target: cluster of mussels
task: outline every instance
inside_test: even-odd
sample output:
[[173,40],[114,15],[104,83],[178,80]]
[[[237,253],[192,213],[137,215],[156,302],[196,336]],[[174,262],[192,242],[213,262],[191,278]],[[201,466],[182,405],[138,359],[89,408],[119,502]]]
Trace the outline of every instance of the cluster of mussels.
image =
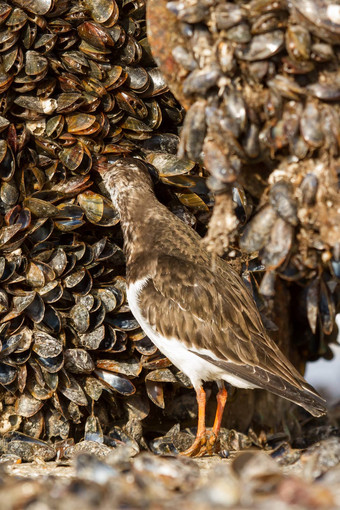
[[[157,358],[156,349],[133,318],[126,302],[122,241],[118,223],[119,217],[91,169],[97,154],[115,158],[128,154],[141,157],[149,164],[154,164],[168,186],[165,199],[173,209],[191,224],[197,221],[191,210],[207,216],[208,198],[203,178],[182,176],[195,166],[191,161],[179,161],[176,156],[178,141],[176,126],[182,122],[183,110],[171,94],[152,58],[145,34],[145,0],[14,0],[0,3],[0,355],[0,434],[17,431],[34,437],[63,438],[97,434],[99,440],[112,424],[136,423],[165,407],[164,392],[172,392],[172,424],[185,409],[176,399],[186,398],[188,383],[165,358]],[[131,430],[141,435],[138,425]]]
[[[240,248],[251,256],[257,254],[266,271],[259,293],[270,301],[275,295],[278,278],[287,282],[300,297],[293,302],[300,305],[296,317],[307,340],[305,344],[307,356],[331,355],[325,339],[332,333],[339,294],[340,264],[340,197],[339,192],[340,114],[340,8],[338,3],[327,0],[183,0],[168,2],[164,7],[177,30],[167,41],[168,53],[154,42],[156,57],[177,97],[188,109],[181,135],[179,154],[204,165],[210,174],[208,184],[212,190],[226,196],[232,187],[237,207],[242,213],[242,221],[236,219],[233,209],[225,212],[232,217],[225,223],[224,234],[230,225],[225,246],[232,252],[236,245],[235,226],[241,227]],[[169,61],[178,73],[172,79]]]

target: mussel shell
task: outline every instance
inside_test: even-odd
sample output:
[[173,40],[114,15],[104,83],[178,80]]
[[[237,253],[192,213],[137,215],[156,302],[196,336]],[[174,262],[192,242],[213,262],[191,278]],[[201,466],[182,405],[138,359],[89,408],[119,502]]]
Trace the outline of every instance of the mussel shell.
[[52,255],[50,260],[49,261],[50,266],[52,267],[55,272],[57,276],[59,276],[64,273],[67,266],[68,260],[66,254],[64,250],[60,248],[57,248]]
[[121,331],[116,330],[116,329],[106,323],[105,328],[106,333],[99,345],[98,350],[103,351],[116,352],[122,352],[126,350],[127,334]]
[[275,271],[267,271],[264,276],[261,282],[259,289],[260,293],[266,298],[274,298],[275,294],[275,289],[276,275]]
[[309,30],[316,34],[320,38],[326,41],[337,43],[340,33],[340,28],[338,4],[333,3],[329,0],[320,0],[316,2],[312,0],[292,0],[292,4],[296,13]]
[[42,323],[48,331],[54,334],[58,334],[61,330],[62,324],[61,318],[59,313],[55,308],[48,304],[46,304],[45,307],[44,317],[43,318]]
[[28,418],[31,417],[39,411],[43,407],[44,402],[35,398],[31,395],[25,391],[19,398],[16,402],[15,406],[16,412],[20,415]]
[[38,290],[39,293],[45,303],[52,303],[56,302],[61,298],[63,293],[63,289],[61,285],[58,281],[54,280],[52,281],[47,283],[45,286]]
[[88,5],[91,11],[91,15],[95,22],[102,24],[108,23],[109,27],[110,26],[114,25],[118,18],[119,10],[115,0],[102,0],[99,2],[95,0],[89,0]]
[[3,313],[8,311],[9,305],[8,296],[6,292],[2,289],[0,289],[0,313]]
[[170,133],[159,133],[161,134],[156,134],[145,140],[137,142],[139,146],[143,148],[144,150],[153,152],[158,153],[166,153],[176,155],[178,147],[179,142],[179,138],[177,135]]
[[6,445],[6,452],[10,454],[18,455],[23,461],[31,462],[38,457],[43,460],[47,461],[52,459],[56,456],[56,452],[55,448],[45,442],[18,432],[14,432],[7,438],[8,442]]
[[336,84],[327,84],[315,83],[310,85],[305,88],[311,95],[323,101],[340,101],[340,87]]
[[78,303],[71,309],[70,314],[70,319],[71,319],[76,330],[81,334],[86,332],[89,327],[90,323],[90,315],[88,310],[83,304],[79,303]]
[[98,377],[104,383],[111,389],[125,396],[131,395],[135,393],[136,389],[135,387],[129,379],[121,375],[118,375],[104,370],[96,369],[95,373]]
[[3,363],[0,362],[0,383],[4,385],[6,385],[11,383],[16,379],[17,375],[17,367],[13,366]]
[[88,271],[84,268],[80,268],[79,270],[72,273],[64,279],[64,283],[67,288],[72,290],[72,292],[81,295],[85,295],[89,293],[92,287],[92,278]]
[[274,30],[274,31],[256,35],[254,36],[246,49],[238,49],[236,53],[237,57],[242,60],[251,61],[264,60],[273,56],[282,50],[284,46],[284,33],[280,30]]
[[5,257],[0,257],[0,280],[1,282],[5,282],[10,279],[13,275],[15,271],[16,267],[16,265],[13,261],[9,261],[4,258]]
[[131,331],[137,329],[139,326],[138,322],[134,319],[130,313],[126,312],[124,313],[120,313],[115,315],[111,317],[111,316],[107,318],[107,322],[115,328],[122,331]]
[[11,365],[19,365],[19,366],[23,365],[30,359],[31,355],[31,349],[28,348],[28,349],[16,352],[14,352],[8,357],[7,358],[8,363],[11,363]]
[[96,368],[107,371],[123,374],[130,377],[136,377],[141,373],[142,367],[140,360],[136,358],[131,356],[131,357],[125,360],[118,361],[111,359],[99,359],[96,363]]
[[45,424],[47,436],[50,439],[54,437],[60,437],[63,439],[68,439],[70,430],[70,425],[66,418],[62,416],[62,414],[55,410],[53,410],[45,414]]
[[271,205],[282,218],[294,226],[298,225],[297,208],[297,202],[293,195],[293,186],[289,183],[283,180],[281,180],[274,184],[269,193],[269,202]]
[[316,333],[318,314],[318,306],[320,290],[320,283],[318,279],[314,279],[308,286],[306,299],[307,315],[309,325],[314,335]]
[[186,174],[192,170],[195,164],[194,162],[184,159],[179,160],[176,155],[163,153],[152,153],[146,156],[146,160],[154,166],[158,171],[160,176],[172,176],[177,175]]
[[320,112],[317,105],[312,102],[308,102],[305,107],[300,121],[300,127],[301,133],[303,137],[307,144],[314,148],[322,146],[324,139],[324,134],[322,129]]
[[39,356],[43,358],[52,358],[57,356],[62,353],[63,347],[63,343],[61,339],[62,338],[54,337],[45,332],[41,331],[35,331],[33,335],[34,342],[33,347],[33,351]]
[[165,369],[160,369],[154,370],[148,373],[146,377],[146,380],[157,382],[170,382],[174,383],[179,381],[178,380],[174,374],[167,368],[163,368]]
[[33,374],[30,374],[27,380],[26,387],[30,393],[35,399],[40,400],[45,400],[50,399],[53,393],[53,389],[52,389],[45,385],[40,385],[38,381],[36,379]]
[[105,336],[105,327],[106,326],[102,325],[93,331],[85,334],[80,334],[78,338],[78,344],[80,347],[84,347],[85,349],[94,350],[98,349]]
[[36,358],[38,362],[41,366],[44,369],[48,372],[53,373],[59,372],[59,371],[63,366],[64,362],[64,358],[63,353],[61,353],[57,356],[53,357],[39,357],[39,356]]
[[87,441],[95,441],[100,443],[104,443],[104,439],[102,429],[98,417],[94,416],[89,416],[86,421],[85,425],[85,429],[84,440]]
[[292,59],[298,61],[304,60],[309,60],[310,56],[311,46],[311,38],[310,33],[307,29],[300,25],[289,25],[286,31],[286,48],[288,53]]
[[145,336],[143,339],[134,342],[134,346],[137,351],[141,354],[146,355],[150,355],[148,356],[155,354],[157,350],[157,348],[148,337]]
[[327,284],[322,278],[320,281],[319,310],[321,325],[324,333],[327,335],[331,334],[334,326],[335,316],[335,305],[333,297]]
[[235,5],[231,3],[223,3],[217,5],[215,13],[216,13],[216,22],[218,30],[227,30],[234,26],[239,24],[245,16],[245,12],[239,5]]
[[147,394],[151,401],[156,405],[162,409],[165,409],[164,392],[163,384],[161,383],[149,380],[146,380],[145,383]]
[[340,261],[335,259],[336,258],[332,258],[330,261],[330,266],[331,272],[334,276],[336,279],[340,280]]
[[302,197],[303,203],[304,203],[309,206],[313,205],[315,202],[317,192],[319,183],[318,179],[316,175],[312,173],[307,173],[309,174],[306,174],[300,186],[301,191],[302,193]]
[[9,355],[10,354],[15,351],[20,344],[22,340],[22,334],[18,334],[10,336],[9,337],[2,340],[2,345],[0,351],[0,358],[2,358]]
[[106,389],[106,387],[101,381],[96,378],[92,376],[88,376],[87,378],[86,376],[84,388],[87,395],[93,400],[98,401],[102,394],[104,389]]
[[14,224],[16,225],[5,226],[1,228],[0,233],[0,248],[4,249],[4,247],[8,249],[9,243],[13,241],[14,236],[21,230],[21,225],[19,224]]
[[62,372],[63,377],[61,377],[59,385],[59,391],[67,398],[72,402],[81,406],[85,406],[89,403],[84,392],[80,385],[72,375],[68,374],[66,378]]
[[64,361],[65,361],[64,365],[66,370],[72,373],[79,374],[90,374],[94,370],[95,366],[93,361],[90,355],[86,350],[82,349],[66,349],[64,353]]
[[240,240],[240,246],[248,253],[254,252],[262,248],[268,242],[272,228],[277,217],[276,213],[272,207],[268,205],[259,212],[254,217],[247,225]]
[[36,15],[40,15],[43,16],[47,14],[49,12],[53,5],[53,0],[15,0],[15,3],[23,8]]
[[37,324],[41,322],[44,318],[45,314],[45,305],[42,299],[38,293],[36,293],[34,298],[31,304],[27,307],[25,311],[28,316],[31,320]]
[[87,218],[90,222],[97,225],[108,226],[112,226],[118,223],[119,219],[118,213],[114,210],[111,203],[104,197],[91,191],[87,191],[79,195],[78,196],[78,201],[80,206],[84,211]]
[[294,227],[279,217],[275,222],[271,231],[269,241],[264,247],[261,252],[261,259],[267,269],[271,270],[276,268],[283,263],[291,249],[294,233]]
[[144,92],[148,86],[150,81],[149,75],[147,71],[142,67],[138,67],[126,66],[125,70],[127,74],[126,84],[132,89],[139,92]]
[[95,290],[96,295],[99,297],[104,306],[107,313],[114,311],[117,306],[116,289],[113,287],[106,287]]
[[171,366],[171,362],[166,358],[162,356],[162,357],[156,356],[158,357],[151,357],[151,360],[149,356],[142,356],[142,361],[143,367],[149,370],[153,370],[161,368],[166,368]]
[[98,298],[98,307],[95,309],[91,310],[90,315],[90,327],[91,329],[95,329],[99,327],[103,322],[105,318],[106,314],[106,311],[104,306]]
[[43,200],[36,198],[32,197],[24,200],[24,204],[31,212],[35,216],[39,218],[44,218],[53,217],[58,214],[58,209],[52,204]]

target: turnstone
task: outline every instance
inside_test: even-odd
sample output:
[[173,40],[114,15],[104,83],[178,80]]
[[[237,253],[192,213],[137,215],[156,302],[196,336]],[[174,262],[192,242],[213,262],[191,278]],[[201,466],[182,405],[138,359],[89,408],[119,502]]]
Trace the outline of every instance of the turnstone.
[[[215,257],[205,249],[198,234],[162,205],[154,195],[152,181],[146,165],[140,160],[126,157],[110,164],[105,160],[98,162],[98,169],[114,204],[119,211],[124,240],[127,269],[127,297],[131,311],[145,332],[164,355],[177,367],[189,377],[196,392],[198,405],[198,423],[196,439],[190,448],[183,453],[189,456],[201,455],[214,450],[227,397],[224,381],[240,388],[262,388],[302,406],[314,416],[320,416],[326,413],[325,402],[297,371],[267,334],[254,301],[239,275],[223,260]],[[219,389],[217,396],[217,411],[211,434],[208,436],[205,425],[205,413],[206,397],[203,387],[203,381],[216,381]]]

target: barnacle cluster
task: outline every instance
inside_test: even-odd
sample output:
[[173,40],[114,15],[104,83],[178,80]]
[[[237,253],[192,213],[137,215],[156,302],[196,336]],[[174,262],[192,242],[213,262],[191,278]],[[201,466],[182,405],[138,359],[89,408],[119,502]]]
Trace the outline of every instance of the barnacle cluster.
[[[208,186],[217,193],[215,212],[206,242],[221,253],[235,253],[239,248],[251,258],[258,256],[259,263],[250,264],[249,268],[266,270],[260,287],[252,290],[263,300],[274,301],[278,280],[287,282],[293,298],[293,308],[298,305],[296,320],[301,326],[297,336],[304,336],[302,352],[306,359],[331,354],[327,345],[333,329],[339,292],[340,264],[340,200],[339,189],[340,121],[340,76],[339,71],[340,9],[338,4],[330,0],[187,0],[164,2],[163,9],[171,21],[173,36],[167,39],[165,48],[156,42],[155,17],[151,15],[155,4],[152,0],[149,4],[151,42],[157,60],[176,96],[187,109],[179,146],[179,154],[202,164],[209,171]],[[250,278],[252,288],[257,278]],[[235,202],[231,208],[231,196]]]

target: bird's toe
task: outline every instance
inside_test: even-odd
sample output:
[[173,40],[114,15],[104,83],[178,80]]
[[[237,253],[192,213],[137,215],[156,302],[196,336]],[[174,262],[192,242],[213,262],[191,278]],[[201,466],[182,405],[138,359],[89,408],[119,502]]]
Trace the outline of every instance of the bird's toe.
[[207,453],[212,456],[215,452],[216,454],[220,448],[220,443],[218,439],[218,435],[216,435],[212,430],[207,437],[206,446]]
[[195,438],[195,440],[193,444],[187,449],[182,452],[180,452],[181,455],[189,457],[200,457],[204,456],[207,452],[207,448],[206,446],[207,442],[207,438],[206,434],[203,435]]

